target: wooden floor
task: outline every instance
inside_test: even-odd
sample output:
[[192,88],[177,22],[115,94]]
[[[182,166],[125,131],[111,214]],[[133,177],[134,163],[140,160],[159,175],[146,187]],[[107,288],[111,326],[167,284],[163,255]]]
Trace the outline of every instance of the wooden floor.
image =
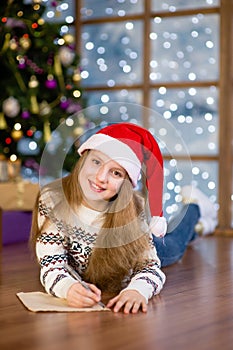
[[1,254],[0,320],[0,350],[12,349],[23,350],[80,350],[171,350],[205,350],[227,350],[233,349],[233,238],[213,236],[197,240],[193,246],[189,248],[182,262],[166,268],[167,281],[164,289],[161,294],[149,302],[148,314],[126,315],[122,313],[115,314],[110,312],[76,313],[34,313],[25,309],[16,296],[17,292],[42,290],[38,278],[38,268],[29,255],[26,244],[22,244],[3,247]]

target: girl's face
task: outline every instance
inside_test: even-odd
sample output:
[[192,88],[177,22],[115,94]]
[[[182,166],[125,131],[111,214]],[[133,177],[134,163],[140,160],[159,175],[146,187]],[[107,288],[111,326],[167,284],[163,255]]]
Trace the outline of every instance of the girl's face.
[[118,163],[111,159],[106,155],[99,151],[91,150],[88,154],[86,159],[79,173],[78,179],[83,193],[83,204],[88,207],[101,211],[105,209],[108,201],[118,193],[121,186],[123,182],[126,177],[126,171]]

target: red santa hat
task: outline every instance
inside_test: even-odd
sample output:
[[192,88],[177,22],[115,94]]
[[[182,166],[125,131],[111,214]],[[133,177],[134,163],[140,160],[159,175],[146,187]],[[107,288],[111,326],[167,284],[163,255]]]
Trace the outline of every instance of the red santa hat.
[[163,188],[163,159],[158,144],[150,132],[144,128],[134,124],[128,123],[119,123],[110,125],[100,130],[85,141],[78,149],[78,152],[81,156],[85,150],[92,149],[101,151],[119,164],[125,169],[129,176],[134,187],[136,186],[143,166],[144,165],[143,171],[145,171],[146,183],[148,194],[149,205],[152,218],[150,223],[150,227],[153,234],[160,237],[165,235],[167,227],[165,218],[163,216],[162,204]]

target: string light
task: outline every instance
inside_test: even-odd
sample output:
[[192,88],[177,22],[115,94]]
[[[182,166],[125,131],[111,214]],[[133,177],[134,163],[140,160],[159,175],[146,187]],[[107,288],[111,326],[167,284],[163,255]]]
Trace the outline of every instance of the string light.
[[17,160],[17,156],[14,154],[13,153],[10,157],[10,161],[15,162]]

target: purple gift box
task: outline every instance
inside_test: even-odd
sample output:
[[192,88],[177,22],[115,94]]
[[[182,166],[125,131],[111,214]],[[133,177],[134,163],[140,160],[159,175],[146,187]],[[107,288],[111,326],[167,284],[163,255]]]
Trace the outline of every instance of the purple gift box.
[[4,211],[3,209],[2,214],[2,241],[3,245],[6,245],[15,243],[28,241],[30,233],[31,224],[32,216],[32,212],[30,211]]

